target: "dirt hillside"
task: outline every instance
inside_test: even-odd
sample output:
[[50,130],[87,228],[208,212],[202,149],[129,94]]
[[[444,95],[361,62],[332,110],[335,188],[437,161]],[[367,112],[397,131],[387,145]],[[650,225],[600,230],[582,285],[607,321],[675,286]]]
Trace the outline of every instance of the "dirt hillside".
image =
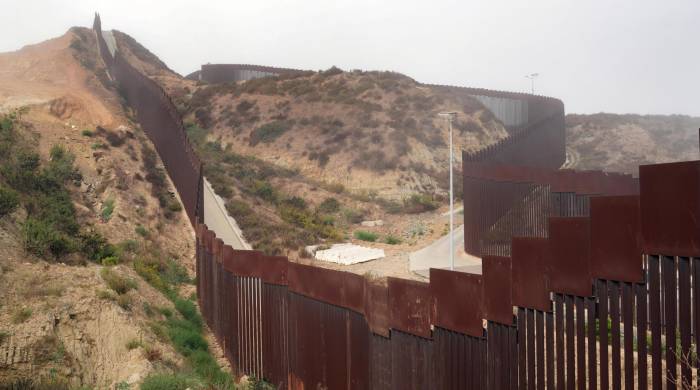
[[[179,372],[191,377],[177,377],[194,387],[202,386],[195,366],[172,337],[186,325],[201,333],[201,322],[193,303],[194,233],[152,144],[127,110],[98,57],[93,30],[74,27],[63,36],[10,53],[0,53],[0,387],[40,381],[58,386],[50,388],[134,388],[151,374]],[[218,348],[210,340],[199,346],[206,354]],[[215,364],[212,359],[200,357],[200,364]]]
[[638,174],[638,165],[646,164],[698,159],[698,130],[700,126],[700,118],[680,115],[663,116],[659,115],[650,115],[612,114],[602,113],[590,115],[569,114],[566,118],[568,154],[573,168],[584,169],[599,169]]

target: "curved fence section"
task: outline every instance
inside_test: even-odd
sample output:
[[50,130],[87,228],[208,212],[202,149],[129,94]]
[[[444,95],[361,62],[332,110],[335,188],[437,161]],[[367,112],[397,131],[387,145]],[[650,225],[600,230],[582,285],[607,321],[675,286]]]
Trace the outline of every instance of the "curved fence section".
[[201,215],[199,202],[201,187],[201,163],[188,140],[185,129],[178,111],[167,94],[157,83],[141,73],[128,63],[117,49],[113,57],[102,34],[100,18],[97,14],[93,25],[97,38],[100,55],[108,69],[111,76],[117,84],[119,92],[136,114],[138,121],[153,143],[177,191],[192,224],[196,224],[197,218]]

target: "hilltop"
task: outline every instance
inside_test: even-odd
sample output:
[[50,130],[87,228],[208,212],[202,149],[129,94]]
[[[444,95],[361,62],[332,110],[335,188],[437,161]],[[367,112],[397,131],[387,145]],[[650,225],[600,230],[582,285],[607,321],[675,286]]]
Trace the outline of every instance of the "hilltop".
[[645,115],[600,113],[589,115],[570,114],[566,116],[567,140],[567,151],[572,161],[572,168],[583,169],[597,169],[638,174],[638,165],[646,164],[698,159],[698,130],[700,126],[700,118],[681,115]]

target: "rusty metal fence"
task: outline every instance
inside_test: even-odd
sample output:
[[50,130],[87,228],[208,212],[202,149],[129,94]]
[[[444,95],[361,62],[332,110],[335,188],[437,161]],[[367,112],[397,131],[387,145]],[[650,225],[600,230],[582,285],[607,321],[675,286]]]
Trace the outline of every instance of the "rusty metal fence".
[[[159,152],[196,228],[197,294],[201,310],[237,375],[260,376],[279,388],[304,389],[644,389],[682,389],[699,386],[700,304],[700,161],[642,166],[639,178],[590,172],[579,173],[546,171],[560,162],[563,138],[553,132],[560,119],[556,100],[534,99],[529,107],[531,123],[546,123],[540,136],[535,128],[515,132],[511,139],[476,156],[465,156],[465,246],[483,253],[483,275],[430,269],[430,284],[400,279],[370,280],[358,275],[289,262],[285,257],[268,256],[256,251],[238,251],[226,245],[198,221],[201,204],[201,165],[188,144],[182,123],[167,95],[152,81],[135,70],[117,52],[113,58],[106,49],[98,17],[94,23],[102,57]],[[558,149],[531,159],[544,144]]]
[[587,216],[548,217],[547,237],[513,237],[511,256],[484,256],[482,276],[432,268],[429,283],[390,278],[385,281],[368,280],[359,275],[288,262],[286,258],[269,256],[253,251],[236,251],[225,245],[204,225],[197,226],[198,297],[207,322],[215,333],[237,373],[262,377],[280,388],[377,389],[588,389],[627,388],[682,389],[681,383],[700,383],[696,353],[700,337],[697,327],[700,306],[700,161],[640,167],[639,195],[591,196]]
[[154,145],[180,197],[191,223],[195,225],[201,209],[201,183],[202,165],[187,137],[181,117],[171,99],[157,83],[134,68],[118,51],[112,56],[102,35],[100,17],[96,14],[93,26],[97,39],[100,56],[116,84],[119,92],[133,110],[139,123]]
[[590,197],[602,195],[631,195],[639,193],[639,181],[630,175],[592,171],[557,170],[544,168],[464,162],[463,164],[465,251],[479,257],[488,255],[497,256],[511,256],[511,237],[548,237],[548,217],[562,217],[589,216]]

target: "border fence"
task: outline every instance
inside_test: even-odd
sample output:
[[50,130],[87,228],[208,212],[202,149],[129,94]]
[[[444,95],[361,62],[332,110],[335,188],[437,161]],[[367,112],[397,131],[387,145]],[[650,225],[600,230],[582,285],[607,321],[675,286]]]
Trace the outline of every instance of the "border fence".
[[[640,166],[640,180],[626,176],[589,172],[577,173],[547,171],[563,161],[563,135],[552,130],[563,122],[563,110],[535,109],[536,104],[559,106],[557,99],[539,99],[528,105],[530,123],[501,144],[464,159],[465,189],[465,227],[472,223],[479,235],[472,248],[483,255],[483,273],[478,275],[431,268],[429,283],[393,278],[376,280],[350,273],[303,265],[255,251],[233,250],[202,224],[201,166],[188,142],[179,115],[162,89],[127,63],[118,52],[109,56],[97,16],[95,22],[101,55],[148,135],[154,142],[196,228],[197,298],[206,322],[219,341],[236,374],[261,377],[279,388],[306,389],[685,389],[700,385],[698,353],[700,338],[700,161]],[[476,219],[475,208],[484,210],[483,219]]]
[[154,81],[137,70],[116,50],[112,57],[102,34],[100,17],[96,13],[93,26],[97,39],[100,55],[108,70],[110,75],[118,85],[118,91],[134,111],[140,124],[153,143],[180,197],[191,223],[195,225],[201,210],[202,184],[202,165],[188,140],[185,129],[178,111],[165,91]]
[[511,256],[484,256],[482,276],[431,268],[429,283],[390,278],[384,283],[350,273],[302,265],[254,251],[236,251],[224,245],[205,225],[198,225],[197,257],[198,295],[205,318],[221,342],[237,374],[261,376],[280,388],[381,389],[608,389],[685,389],[682,384],[700,384],[696,352],[700,337],[697,327],[700,317],[700,161],[640,166],[640,195],[591,196],[589,216],[548,217],[548,237],[513,237]]

